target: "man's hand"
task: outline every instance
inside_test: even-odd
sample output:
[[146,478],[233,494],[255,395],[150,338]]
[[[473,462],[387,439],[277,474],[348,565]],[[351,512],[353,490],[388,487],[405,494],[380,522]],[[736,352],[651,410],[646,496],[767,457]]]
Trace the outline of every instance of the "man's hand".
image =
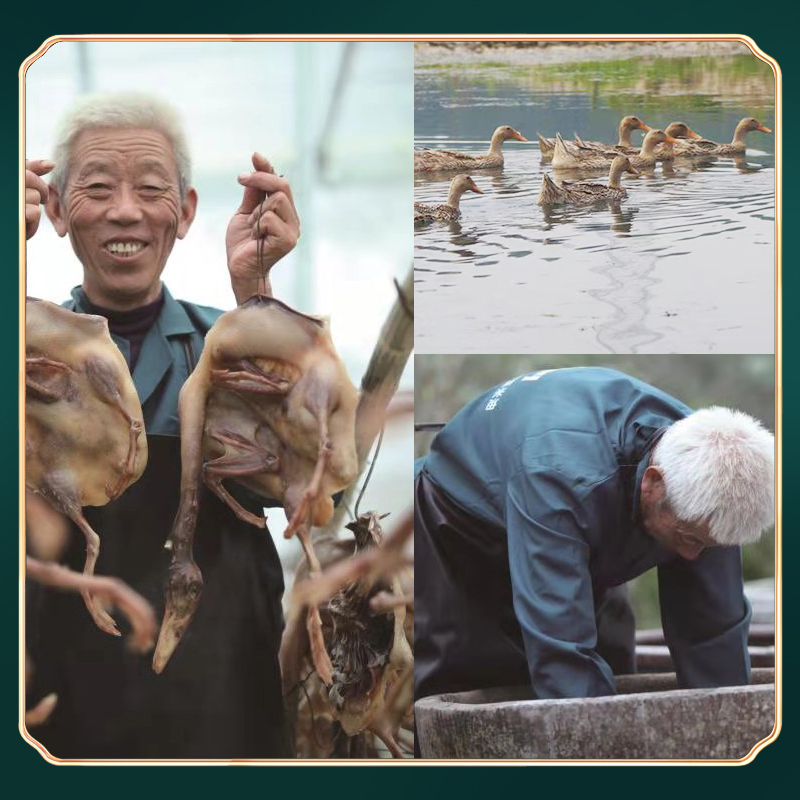
[[[226,248],[232,287],[238,304],[256,292],[260,276],[294,248],[300,233],[300,226],[290,187],[287,181],[276,175],[270,163],[256,152],[252,157],[254,172],[238,175],[238,182],[245,187],[242,202],[230,222],[226,234]],[[268,275],[265,280],[267,293],[271,293]],[[263,262],[259,263],[259,248],[263,252]]]
[[54,162],[46,160],[26,160],[25,189],[25,205],[26,239],[30,239],[34,235],[38,228],[41,216],[41,205],[47,201],[49,193],[48,186],[41,176],[50,172],[55,166]]

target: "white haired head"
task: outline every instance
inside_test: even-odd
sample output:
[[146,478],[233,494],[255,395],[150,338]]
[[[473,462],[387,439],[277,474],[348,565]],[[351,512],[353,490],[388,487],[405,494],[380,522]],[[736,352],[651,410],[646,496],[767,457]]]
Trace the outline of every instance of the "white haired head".
[[745,413],[721,407],[712,407],[697,411],[669,427],[655,449],[652,464],[660,469],[665,484],[666,500],[671,510],[679,520],[689,523],[708,523],[710,537],[720,545],[740,545],[757,540],[774,522],[774,436],[756,420]]
[[143,128],[157,131],[164,135],[171,144],[179,176],[179,194],[182,202],[191,183],[191,161],[182,121],[174,107],[157,97],[141,93],[91,94],[78,100],[60,121],[57,131],[54,158],[56,165],[52,174],[51,181],[60,195],[64,195],[67,184],[72,146],[79,135],[86,130],[102,128]]

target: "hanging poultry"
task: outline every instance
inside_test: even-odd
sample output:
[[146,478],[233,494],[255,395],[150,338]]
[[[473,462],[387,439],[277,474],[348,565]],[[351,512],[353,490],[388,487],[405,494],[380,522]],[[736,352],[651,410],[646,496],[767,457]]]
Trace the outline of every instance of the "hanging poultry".
[[[182,471],[179,508],[167,546],[173,551],[165,595],[165,612],[153,660],[154,671],[162,672],[194,615],[200,599],[203,578],[191,554],[202,480],[241,519],[263,529],[266,521],[243,508],[227,490],[222,481],[233,479],[260,495],[283,503],[289,523],[284,536],[299,535],[312,574],[320,570],[310,539],[310,526],[325,525],[333,514],[332,495],[349,485],[358,473],[354,428],[358,395],[333,347],[328,320],[307,316],[264,294],[256,294],[237,308],[222,315],[209,332],[200,361],[181,391],[179,401]],[[326,685],[331,683],[331,664],[324,646],[318,609],[314,606],[308,610],[308,627],[314,665]]]
[[[147,447],[141,406],[124,358],[110,336],[106,319],[100,316],[77,314],[46,301],[28,298],[26,305],[26,393],[25,416],[26,486],[75,523],[86,538],[87,548],[84,575],[92,576],[99,553],[99,537],[82,514],[83,506],[102,506],[115,499],[141,476],[147,463]],[[88,589],[81,593],[95,624],[109,634],[120,636],[114,621]]]
[[[364,578],[338,591],[328,602],[327,611],[333,622],[330,652],[333,668],[329,699],[334,715],[347,735],[353,735],[367,729],[376,734],[386,745],[395,757],[402,757],[392,732],[381,725],[379,712],[385,702],[387,688],[403,671],[412,667],[413,657],[404,629],[406,607],[398,577],[392,577],[390,581],[376,581]],[[355,535],[355,556],[381,544],[382,534],[377,513],[367,513],[346,526]],[[375,614],[376,599],[383,599],[383,593],[400,600],[383,614]]]
[[307,565],[301,565],[296,575],[292,601],[293,612],[301,612],[307,602],[318,603],[322,614],[324,635],[333,665],[331,686],[324,686],[316,675],[306,675],[307,638],[294,613],[289,615],[280,658],[290,719],[296,718],[297,753],[302,757],[352,756],[365,744],[362,734],[371,733],[380,739],[395,758],[404,757],[397,738],[400,721],[406,721],[414,700],[402,691],[413,672],[413,586],[402,587],[409,571],[403,545],[410,530],[405,519],[384,537],[378,513],[366,512],[344,527],[353,532],[353,539],[323,539],[318,543],[324,573],[309,577]]

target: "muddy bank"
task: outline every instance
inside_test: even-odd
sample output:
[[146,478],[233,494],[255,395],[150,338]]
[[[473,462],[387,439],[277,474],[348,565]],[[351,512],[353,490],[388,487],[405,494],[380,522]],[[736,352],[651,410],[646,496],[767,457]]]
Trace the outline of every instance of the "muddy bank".
[[698,56],[741,55],[752,53],[743,42],[717,41],[686,41],[664,42],[627,41],[617,42],[585,42],[536,41],[514,42],[419,42],[415,44],[415,68],[447,67],[452,65],[503,66],[549,64],[620,59],[643,57],[675,57]]

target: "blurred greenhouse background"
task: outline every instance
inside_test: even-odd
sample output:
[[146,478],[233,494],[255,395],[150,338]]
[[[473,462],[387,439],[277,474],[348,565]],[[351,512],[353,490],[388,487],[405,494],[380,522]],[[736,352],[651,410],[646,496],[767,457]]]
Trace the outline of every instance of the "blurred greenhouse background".
[[[330,315],[334,340],[354,383],[358,386],[383,322],[397,297],[393,279],[402,282],[412,265],[411,214],[413,190],[410,170],[413,135],[413,44],[384,42],[156,42],[57,42],[29,67],[25,76],[26,158],[52,158],[57,120],[80,94],[137,90],[156,94],[176,106],[184,119],[193,161],[193,182],[199,196],[198,214],[188,236],[176,244],[162,278],[175,297],[228,310],[235,305],[227,273],[224,243],[225,229],[243,194],[235,176],[251,169],[250,154],[259,150],[291,183],[303,233],[296,249],[272,270],[273,294],[303,312]],[[27,294],[62,303],[83,275],[67,239],[59,239],[46,219],[27,248]],[[362,506],[397,513],[411,502],[411,420],[407,419],[388,427],[381,455]],[[270,530],[286,554],[280,531],[286,522],[279,510],[269,511]],[[413,390],[413,368],[408,365],[400,390]]]
[[[758,419],[771,431],[775,431],[775,362],[773,354],[765,355],[638,355],[621,356],[599,355],[417,355],[416,360],[415,422],[420,423],[445,423],[468,401],[493,386],[519,374],[540,369],[583,366],[604,366],[620,370],[652,384],[697,408],[713,405],[722,405],[745,411]],[[639,628],[660,627],[656,575],[655,569],[634,580],[630,585]],[[758,543],[744,547],[744,571],[745,582],[774,576],[775,543],[774,532],[770,531]],[[420,432],[415,435],[415,457],[426,454],[434,433]]]

